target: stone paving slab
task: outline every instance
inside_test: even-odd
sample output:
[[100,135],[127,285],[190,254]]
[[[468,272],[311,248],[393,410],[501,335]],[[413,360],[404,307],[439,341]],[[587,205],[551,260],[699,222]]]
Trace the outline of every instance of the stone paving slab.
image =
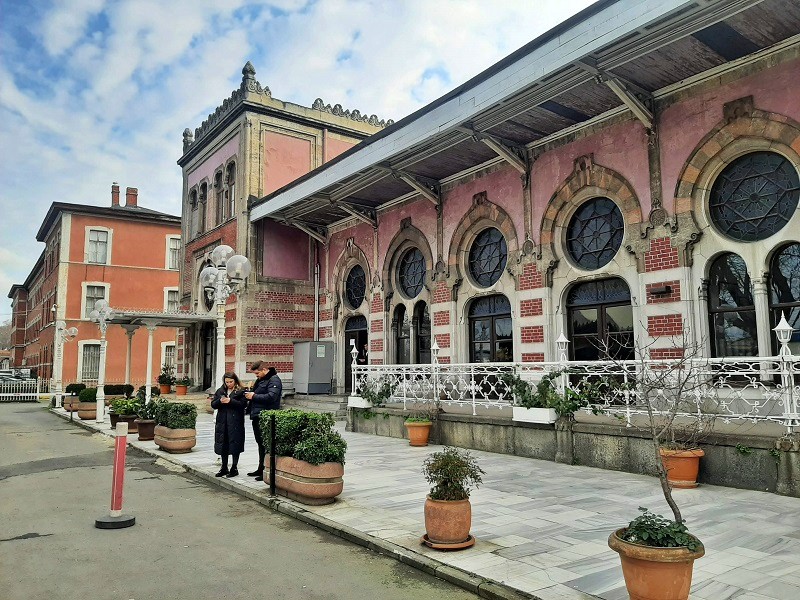
[[[526,597],[547,600],[627,600],[618,556],[605,545],[609,533],[637,516],[639,505],[665,515],[670,514],[656,478],[472,450],[486,473],[482,487],[472,493],[474,547],[458,552],[440,552],[422,546],[419,541],[424,532],[423,503],[429,488],[420,471],[423,460],[441,446],[410,447],[406,440],[343,431],[344,423],[336,424],[348,444],[344,491],[333,505],[312,507],[269,496],[267,486],[243,475],[257,465],[257,450],[249,431],[238,469],[243,474],[233,479],[213,478],[220,466],[213,452],[213,422],[211,414],[198,415],[196,448],[189,454],[170,455],[159,450],[153,442],[140,442],[130,435],[130,445],[180,465],[203,478],[293,516],[457,583],[488,598]],[[800,600],[800,499],[747,490],[704,485],[692,490],[674,490],[689,527],[706,545],[706,556],[695,563],[691,600]],[[80,423],[87,428],[111,435],[109,424]],[[68,417],[63,409],[53,409],[57,415]]]

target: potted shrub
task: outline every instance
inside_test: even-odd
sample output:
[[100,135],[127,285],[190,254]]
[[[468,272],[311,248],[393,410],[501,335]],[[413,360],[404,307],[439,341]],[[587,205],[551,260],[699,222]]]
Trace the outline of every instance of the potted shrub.
[[149,441],[153,440],[155,436],[156,416],[160,407],[167,401],[160,399],[151,399],[150,403],[145,403],[145,397],[143,393],[139,398],[139,407],[137,417],[135,420],[138,432],[138,441]]
[[170,453],[182,453],[189,452],[196,444],[196,427],[197,409],[192,403],[171,403],[164,401],[158,408],[156,416],[157,423],[154,432],[154,442],[163,450]]
[[[330,504],[342,492],[345,455],[347,445],[339,433],[333,430],[333,415],[293,410],[266,410],[259,413],[260,424],[264,443],[268,453],[276,455],[276,468],[275,487],[280,494],[302,503],[312,505]],[[275,448],[271,448],[271,415],[275,415]],[[269,476],[265,470],[264,481],[269,485]]]
[[348,408],[372,408],[384,404],[393,394],[396,384],[393,380],[387,377],[382,377],[375,379],[365,379],[358,391],[360,395],[352,395],[348,397]]
[[86,385],[82,383],[71,383],[66,386],[65,391],[66,395],[62,400],[62,407],[68,412],[73,412],[77,410],[78,399],[78,395],[80,391],[86,388]]
[[466,450],[446,446],[442,451],[431,454],[423,463],[423,474],[431,486],[430,494],[426,498],[424,510],[426,532],[421,541],[431,548],[455,550],[472,546],[476,540],[469,533],[471,526],[471,505],[469,499],[471,489],[481,485],[484,472],[479,466],[475,458]]
[[183,395],[187,395],[188,387],[192,385],[192,379],[187,376],[183,376],[175,380],[176,395],[180,396]]
[[137,425],[135,421],[141,406],[138,399],[134,398],[118,398],[111,401],[112,427],[113,429],[119,421],[127,422],[129,426],[128,433],[138,433]]
[[85,388],[80,391],[78,395],[78,401],[76,409],[78,413],[78,417],[83,420],[92,420],[96,419],[96,400],[97,388]]
[[404,424],[408,433],[409,443],[410,446],[428,446],[430,431],[434,420],[440,411],[438,402],[433,404],[426,404],[420,405],[414,408],[409,416],[405,420]]
[[172,365],[165,363],[162,367],[161,373],[157,376],[157,381],[159,385],[159,391],[161,395],[170,393],[171,388],[175,381],[174,373],[174,369]]
[[558,415],[552,405],[558,393],[555,387],[554,381],[561,373],[551,373],[544,376],[535,386],[530,382],[521,378],[519,374],[511,372],[501,374],[500,379],[506,386],[513,398],[512,413],[512,420],[516,421],[547,424],[555,423]]

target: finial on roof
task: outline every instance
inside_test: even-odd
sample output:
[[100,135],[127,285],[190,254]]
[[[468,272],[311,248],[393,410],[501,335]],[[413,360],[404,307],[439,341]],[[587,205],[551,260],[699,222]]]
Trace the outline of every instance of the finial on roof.
[[242,70],[243,80],[250,79],[254,79],[256,72],[254,67],[250,61],[247,61]]
[[186,128],[183,133],[183,146],[184,152],[193,144],[194,140],[194,136],[192,132],[189,128]]

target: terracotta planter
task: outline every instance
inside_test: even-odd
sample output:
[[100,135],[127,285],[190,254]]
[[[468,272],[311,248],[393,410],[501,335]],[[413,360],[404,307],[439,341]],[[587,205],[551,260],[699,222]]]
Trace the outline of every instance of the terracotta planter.
[[410,422],[406,421],[404,424],[408,432],[409,444],[411,446],[427,446],[429,438],[430,431],[432,424],[431,422]]
[[135,421],[137,428],[139,441],[150,441],[154,439],[156,422],[155,420],[148,420],[136,419]]
[[704,451],[698,448],[683,450],[672,450],[660,448],[660,453],[664,467],[667,473],[668,481],[673,488],[694,488],[698,485],[697,480],[700,458],[704,455]]
[[[329,462],[317,465],[285,456],[276,456],[276,488],[280,494],[304,504],[313,505],[320,505],[332,503],[343,490],[343,479],[344,467],[341,463]],[[269,468],[264,471],[264,480],[269,486]],[[265,464],[269,466],[269,455],[267,455]]]
[[169,394],[171,391],[171,385],[165,384],[159,384],[159,388],[160,394],[161,395]]
[[188,389],[188,385],[184,385],[176,384],[175,388],[176,390],[176,395],[178,396],[182,396],[187,394]]
[[154,432],[154,442],[163,450],[170,453],[183,453],[190,452],[192,448],[196,445],[196,429],[173,429],[160,425],[156,425]]
[[425,502],[424,511],[427,539],[434,544],[460,544],[468,540],[470,536],[471,518],[471,505],[469,499],[454,501],[434,500],[428,495]]
[[79,402],[75,404],[78,415],[79,418],[83,420],[96,420],[96,402]]
[[77,406],[79,402],[77,396],[63,396],[62,399],[62,406],[66,412],[73,412],[77,410]]
[[608,544],[611,549],[619,553],[624,577],[630,600],[688,600],[692,578],[693,562],[704,555],[704,546],[695,551],[691,551],[686,548],[659,548],[630,543],[622,540],[619,536],[623,528],[609,535]]

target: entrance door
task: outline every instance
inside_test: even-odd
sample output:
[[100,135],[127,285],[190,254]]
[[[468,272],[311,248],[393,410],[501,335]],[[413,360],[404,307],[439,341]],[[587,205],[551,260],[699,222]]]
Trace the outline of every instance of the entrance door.
[[368,342],[368,333],[366,317],[358,315],[348,318],[345,324],[345,345],[343,354],[345,379],[345,392],[352,392],[352,362],[351,349],[354,345],[359,351],[359,359],[367,360],[367,353],[366,346]]
[[204,323],[200,332],[201,346],[201,361],[202,383],[203,389],[207,389],[213,385],[215,345],[215,325],[212,323]]

